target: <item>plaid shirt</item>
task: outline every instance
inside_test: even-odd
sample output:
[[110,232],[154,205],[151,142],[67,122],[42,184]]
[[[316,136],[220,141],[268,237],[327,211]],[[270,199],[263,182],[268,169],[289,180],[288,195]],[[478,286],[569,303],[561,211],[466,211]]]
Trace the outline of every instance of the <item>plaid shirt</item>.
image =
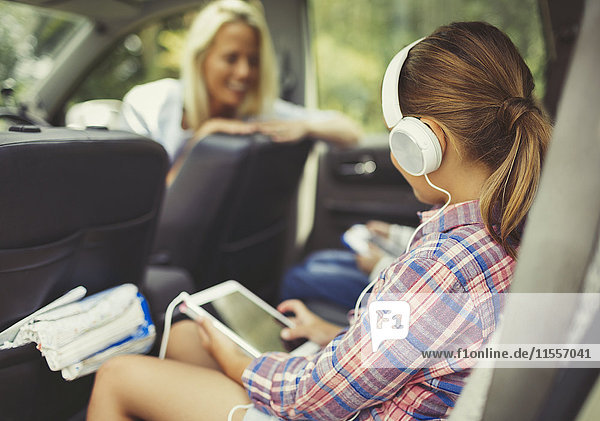
[[[485,343],[496,327],[501,304],[496,293],[507,292],[515,262],[486,232],[477,200],[448,206],[443,213],[423,227],[413,243],[410,251],[400,257],[382,273],[369,298],[369,302],[391,296],[399,300],[410,296],[411,317],[408,336],[404,339],[387,340],[373,353],[369,323],[365,310],[355,322],[318,353],[308,357],[294,357],[284,353],[267,353],[254,360],[245,371],[242,379],[252,401],[258,409],[285,419],[342,420],[350,418],[359,410],[358,420],[432,420],[446,418],[460,393],[472,362],[464,360],[441,359],[425,364],[421,353],[423,349],[442,349],[457,338],[475,348]],[[468,302],[458,305],[441,292],[470,297]],[[422,212],[421,219],[432,218],[436,211]],[[431,297],[425,300],[415,297]]]

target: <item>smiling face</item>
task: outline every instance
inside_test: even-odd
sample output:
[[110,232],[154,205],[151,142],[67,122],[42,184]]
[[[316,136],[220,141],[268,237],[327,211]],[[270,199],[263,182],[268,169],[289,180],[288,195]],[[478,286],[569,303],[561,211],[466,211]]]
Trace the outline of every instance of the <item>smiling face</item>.
[[209,97],[210,111],[211,117],[234,117],[239,107],[243,102],[249,92],[256,89],[259,73],[259,43],[258,34],[255,29],[243,22],[232,22],[223,25],[217,33],[210,47],[202,64],[205,81]]

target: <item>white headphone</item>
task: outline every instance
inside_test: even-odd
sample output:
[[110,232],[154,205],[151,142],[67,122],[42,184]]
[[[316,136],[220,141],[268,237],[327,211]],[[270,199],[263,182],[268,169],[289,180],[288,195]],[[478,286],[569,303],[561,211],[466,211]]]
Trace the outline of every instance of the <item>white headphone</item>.
[[407,46],[397,53],[391,61],[386,70],[382,85],[382,106],[385,122],[391,130],[389,137],[390,148],[393,155],[402,168],[408,173],[415,176],[425,175],[438,169],[442,159],[442,152],[440,143],[433,131],[424,123],[413,117],[403,117],[399,101],[398,87],[401,70],[410,50],[424,38],[422,38]]

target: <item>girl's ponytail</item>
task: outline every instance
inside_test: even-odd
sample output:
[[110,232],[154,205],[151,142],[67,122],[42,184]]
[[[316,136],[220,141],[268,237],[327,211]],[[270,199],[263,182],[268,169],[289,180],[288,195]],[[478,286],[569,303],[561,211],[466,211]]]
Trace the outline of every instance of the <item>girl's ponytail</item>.
[[485,224],[493,238],[500,243],[511,257],[516,257],[516,249],[520,241],[523,224],[537,191],[544,157],[551,131],[551,126],[538,107],[528,98],[508,98],[500,106],[497,113],[498,123],[506,129],[512,139],[511,146],[505,159],[491,175],[482,189],[480,201],[480,207]]
[[428,116],[442,122],[455,137],[461,150],[469,161],[483,164],[491,173],[480,194],[480,209],[487,229],[494,239],[499,242],[510,256],[515,257],[526,215],[530,208],[537,190],[544,156],[551,135],[551,123],[533,100],[534,81],[530,71],[517,49],[507,36],[497,28],[483,22],[459,22],[442,27],[413,47],[403,66],[399,86],[400,105],[405,115]]

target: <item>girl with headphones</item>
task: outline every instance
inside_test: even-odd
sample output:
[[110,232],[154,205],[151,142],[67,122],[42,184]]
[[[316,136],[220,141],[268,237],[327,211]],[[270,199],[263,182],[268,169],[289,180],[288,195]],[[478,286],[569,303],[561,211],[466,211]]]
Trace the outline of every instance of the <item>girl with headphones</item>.
[[[402,420],[447,418],[474,361],[458,357],[429,358],[422,352],[430,350],[476,349],[485,344],[496,327],[503,302],[498,296],[509,288],[525,218],[536,193],[545,152],[551,133],[551,125],[532,97],[533,77],[512,41],[498,29],[486,23],[466,22],[441,27],[429,36],[406,47],[392,60],[384,76],[382,97],[384,117],[390,128],[391,158],[421,201],[441,207],[421,215],[423,223],[417,228],[405,252],[360,295],[353,323],[343,332],[309,312],[298,300],[285,301],[278,310],[295,313],[296,328],[282,330],[282,338],[306,337],[324,346],[319,353],[306,357],[295,357],[282,353],[267,353],[254,360],[244,354],[206,320],[197,325],[181,322],[173,331],[170,355],[176,361],[137,356],[112,359],[97,375],[88,415],[90,419],[164,418],[178,420],[190,415],[203,419],[224,419],[227,414],[244,420],[291,419],[343,420],[348,419],[387,419]],[[363,308],[357,309],[368,290],[370,294]],[[244,404],[249,407],[246,413],[232,409]]]

